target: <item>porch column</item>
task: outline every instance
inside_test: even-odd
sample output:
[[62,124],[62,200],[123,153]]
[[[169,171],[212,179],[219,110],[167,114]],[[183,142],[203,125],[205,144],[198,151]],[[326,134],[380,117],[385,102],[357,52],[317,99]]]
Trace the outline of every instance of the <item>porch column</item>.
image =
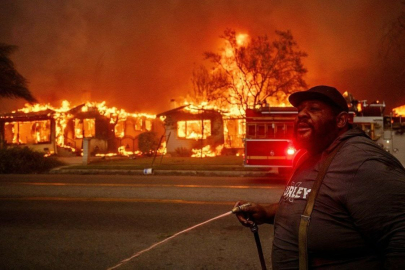
[[90,156],[90,138],[83,138],[83,165],[87,165],[89,164]]

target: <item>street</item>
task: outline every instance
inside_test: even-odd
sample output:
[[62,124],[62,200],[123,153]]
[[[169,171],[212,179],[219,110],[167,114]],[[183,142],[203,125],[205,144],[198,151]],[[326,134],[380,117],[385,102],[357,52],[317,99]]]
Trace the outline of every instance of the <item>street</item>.
[[[239,199],[265,203],[277,202],[284,187],[283,180],[278,178],[156,176],[89,175],[0,175],[0,269],[106,269],[117,266],[115,269],[260,269],[260,264],[253,235],[249,229],[241,226],[233,215],[228,215],[187,232],[149,250],[137,257],[120,264],[124,260],[175,234],[188,228],[230,211],[234,203]],[[269,225],[261,225],[259,231],[268,269],[271,269],[270,257],[273,226]]]

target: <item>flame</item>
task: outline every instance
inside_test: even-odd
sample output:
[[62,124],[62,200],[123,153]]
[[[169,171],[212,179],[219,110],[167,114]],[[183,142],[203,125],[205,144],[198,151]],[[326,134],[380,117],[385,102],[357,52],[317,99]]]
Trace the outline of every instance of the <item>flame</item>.
[[192,139],[197,140],[201,139],[205,139],[210,136],[211,136],[211,120],[201,119],[203,120],[196,120],[178,121],[177,124],[177,134],[178,138]]
[[236,35],[236,41],[238,46],[243,46],[247,45],[248,41],[249,35],[244,33],[240,33]]
[[363,108],[361,103],[358,103],[357,106],[357,110],[358,112],[362,112]]
[[[64,100],[60,108],[56,108],[54,107],[49,104],[32,104],[26,103],[24,108],[17,110],[18,111],[26,113],[35,112],[45,111],[49,109],[58,112],[66,112],[70,110],[70,104],[68,101]],[[12,112],[15,113],[15,111]]]
[[405,116],[405,105],[402,105],[402,106],[394,108],[393,111],[395,115],[400,116]]
[[120,146],[118,149],[118,153],[122,156],[127,156],[127,157],[135,155],[140,155],[143,153],[139,151],[138,150],[133,152],[134,151],[130,151],[126,150],[125,146]]
[[192,153],[191,157],[214,157],[220,155],[222,150],[224,146],[222,145],[217,146],[214,150],[211,150],[211,146],[210,145],[206,145],[201,149],[192,149]]
[[163,143],[162,141],[162,143],[158,150],[157,149],[158,154],[163,155],[165,155],[167,153],[166,142],[165,140]]
[[107,107],[105,101],[99,103],[95,102],[86,102],[82,109],[87,111],[96,110],[102,115],[103,115],[113,120],[110,121],[117,121],[118,119],[122,120],[126,120],[129,117],[135,117],[133,118],[143,117],[151,120],[156,119],[156,115],[149,114],[145,113],[129,113],[127,112],[123,109],[118,109],[115,107]]
[[[97,154],[94,156],[99,157],[109,157],[118,156],[118,154],[116,153],[108,153],[104,154]],[[118,149],[120,149],[119,147]]]

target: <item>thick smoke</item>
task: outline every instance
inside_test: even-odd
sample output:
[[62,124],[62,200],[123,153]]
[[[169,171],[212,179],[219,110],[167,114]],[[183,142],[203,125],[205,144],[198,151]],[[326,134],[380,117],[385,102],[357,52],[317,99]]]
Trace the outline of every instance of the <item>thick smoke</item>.
[[[309,85],[326,84],[335,86],[342,91],[350,91],[357,99],[384,100],[389,108],[405,104],[404,87],[404,76],[399,76],[403,64],[394,57],[380,56],[382,48],[381,42],[388,25],[399,16],[402,6],[399,1],[364,0],[360,1],[314,1],[284,0],[272,1],[218,0],[193,1],[185,0],[137,0],[107,1],[103,0],[87,1],[3,0],[0,4],[3,13],[0,19],[0,42],[16,45],[20,48],[12,57],[20,73],[28,79],[31,91],[39,101],[57,106],[65,99],[77,105],[86,100],[99,101],[107,100],[107,106],[114,106],[132,112],[138,111],[157,113],[170,109],[170,100],[186,95],[191,90],[190,77],[194,66],[203,62],[203,51],[217,51],[221,46],[220,36],[227,27],[255,36],[267,34],[271,37],[275,30],[291,30],[301,49],[310,55],[304,60],[309,72],[306,78]],[[24,101],[0,99],[0,112],[22,107]]]

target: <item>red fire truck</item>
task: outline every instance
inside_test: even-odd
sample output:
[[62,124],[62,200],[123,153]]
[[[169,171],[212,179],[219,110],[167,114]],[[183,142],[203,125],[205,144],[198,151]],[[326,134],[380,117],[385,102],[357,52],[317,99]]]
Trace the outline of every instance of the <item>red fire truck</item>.
[[261,167],[291,168],[293,157],[296,151],[292,143],[294,127],[294,120],[297,114],[296,108],[292,107],[271,107],[266,106],[256,109],[246,109],[246,137],[244,141],[245,146],[244,159],[244,166]]

